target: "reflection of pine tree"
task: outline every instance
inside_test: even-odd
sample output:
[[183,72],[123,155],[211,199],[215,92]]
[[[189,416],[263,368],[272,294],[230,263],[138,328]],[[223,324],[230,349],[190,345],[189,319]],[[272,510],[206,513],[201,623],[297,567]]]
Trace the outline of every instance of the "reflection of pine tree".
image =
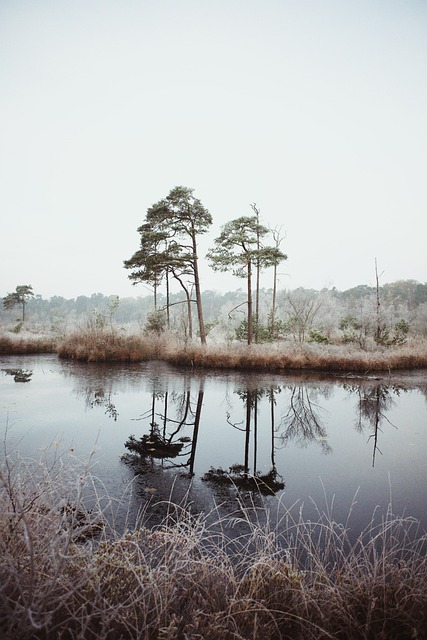
[[[124,461],[133,465],[137,471],[141,469],[141,464],[146,458],[166,460],[170,461],[167,468],[176,467],[189,467],[189,475],[194,475],[194,466],[198,434],[204,395],[203,386],[203,380],[201,380],[196,401],[192,395],[189,387],[181,393],[173,393],[169,395],[168,391],[161,393],[153,391],[151,407],[139,419],[149,419],[150,431],[138,439],[132,434],[124,445],[132,453],[133,457],[124,456]],[[184,427],[193,427],[193,437],[184,436],[177,438]],[[188,462],[180,463],[172,460],[189,454]],[[163,410],[157,411],[158,400],[163,400]],[[170,408],[175,406],[175,418],[170,415]],[[161,431],[157,419],[163,427]],[[168,428],[172,426],[173,430],[168,432]]]
[[[230,466],[228,472],[221,468],[212,468],[201,478],[217,487],[224,486],[233,486],[237,488],[252,491],[257,491],[263,494],[271,495],[284,488],[284,484],[276,469],[274,452],[275,444],[275,424],[274,417],[275,393],[280,392],[280,387],[271,387],[265,389],[247,387],[235,391],[244,404],[245,416],[244,420],[240,422],[232,422],[228,413],[227,421],[232,427],[245,432],[244,453],[244,464],[237,463]],[[258,432],[258,403],[264,397],[268,397],[271,408],[272,445],[271,455],[272,467],[267,473],[263,474],[257,470]],[[249,460],[251,427],[253,423],[253,474],[250,474]]]

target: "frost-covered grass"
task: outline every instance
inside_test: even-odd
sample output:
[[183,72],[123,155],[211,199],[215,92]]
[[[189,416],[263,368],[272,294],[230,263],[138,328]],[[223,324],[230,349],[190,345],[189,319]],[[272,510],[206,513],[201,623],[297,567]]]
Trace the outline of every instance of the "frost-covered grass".
[[5,355],[37,354],[44,353],[55,353],[57,347],[58,339],[54,336],[38,335],[30,334],[22,335],[20,334],[16,335],[8,333],[10,334],[0,334],[0,354]]
[[211,368],[286,372],[290,371],[359,372],[363,373],[423,368],[427,368],[427,339],[411,337],[405,345],[386,347],[378,346],[372,340],[365,350],[351,344],[334,344],[298,343],[291,339],[269,344],[254,344],[250,346],[237,342],[215,342],[203,347],[196,341],[183,341],[171,333],[159,334],[129,331],[105,327],[98,329],[92,327],[76,330],[63,336],[38,335],[30,333],[16,335],[0,334],[0,354],[56,353],[61,357],[93,362],[106,362],[110,361],[135,362],[158,359],[177,365],[198,368]]
[[247,369],[285,372],[291,370],[356,372],[388,371],[400,369],[422,368],[427,367],[427,340],[413,340],[405,345],[397,347],[380,347],[372,345],[370,350],[362,350],[350,345],[323,345],[306,343],[301,345],[291,341],[285,341],[269,345],[246,345],[238,344],[209,346],[205,349],[196,344],[183,350],[170,351],[167,357],[169,362],[196,367],[211,367],[233,369]]
[[[141,525],[119,534],[112,526],[103,526],[108,500],[87,465],[80,466],[68,455],[57,456],[52,462],[23,460],[14,454],[7,454],[0,473],[0,633],[2,640],[33,639],[92,640],[125,638],[150,640],[201,639],[305,640],[326,638],[420,640],[427,637],[427,583],[426,536],[417,535],[415,522],[386,513],[380,525],[372,524],[352,543],[345,523],[336,523],[328,513],[320,513],[317,522],[306,522],[302,515],[294,520],[288,511],[277,529],[267,518],[254,518],[253,510],[243,507],[232,517],[194,514],[184,506],[169,505],[169,516],[152,530]],[[86,508],[83,496],[91,496],[92,511]]]

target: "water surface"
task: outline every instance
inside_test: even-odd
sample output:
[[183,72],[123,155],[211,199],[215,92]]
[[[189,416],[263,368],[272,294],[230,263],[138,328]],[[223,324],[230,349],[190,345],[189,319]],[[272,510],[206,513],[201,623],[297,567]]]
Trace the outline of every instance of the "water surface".
[[427,528],[426,498],[427,486],[427,372],[419,372],[363,379],[353,377],[205,372],[177,369],[160,362],[125,365],[82,364],[59,360],[54,356],[1,357],[0,362],[0,405],[2,430],[7,429],[7,448],[36,458],[52,447],[84,461],[94,452],[93,471],[107,495],[122,501],[131,518],[144,504],[152,518],[160,517],[162,508],[154,505],[163,499],[182,500],[186,493],[194,512],[211,510],[214,504],[229,512],[244,501],[266,506],[279,519],[285,508],[304,509],[307,518],[316,518],[316,510],[333,509],[333,515],[338,522],[345,522],[353,503],[350,523],[355,532],[367,525],[376,507],[382,515],[391,501],[393,513],[416,517]]

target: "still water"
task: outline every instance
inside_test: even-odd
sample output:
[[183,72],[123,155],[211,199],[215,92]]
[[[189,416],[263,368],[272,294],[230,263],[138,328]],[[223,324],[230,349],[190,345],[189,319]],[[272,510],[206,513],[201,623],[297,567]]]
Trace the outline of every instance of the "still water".
[[161,517],[161,500],[191,500],[193,512],[210,511],[215,505],[230,512],[245,499],[265,507],[279,519],[285,509],[302,510],[307,518],[316,518],[316,511],[329,510],[338,522],[345,522],[353,503],[350,525],[356,533],[366,526],[375,510],[384,515],[390,502],[394,514],[416,517],[427,530],[427,372],[410,372],[391,377],[361,378],[332,376],[253,374],[175,369],[161,362],[108,366],[61,361],[54,356],[0,357],[0,416],[2,432],[7,431],[7,448],[35,458],[54,448],[85,461],[93,452],[92,471],[106,495],[117,500],[118,523],[131,518],[144,507],[148,518]]

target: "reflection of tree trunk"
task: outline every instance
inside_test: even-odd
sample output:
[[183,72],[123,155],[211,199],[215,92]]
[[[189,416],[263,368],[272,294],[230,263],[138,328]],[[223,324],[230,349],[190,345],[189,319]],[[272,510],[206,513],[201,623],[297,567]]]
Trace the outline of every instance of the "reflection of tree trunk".
[[194,474],[194,466],[198,435],[199,431],[199,427],[202,407],[203,403],[204,391],[200,388],[198,395],[197,405],[196,408],[194,425],[193,436],[191,451],[189,462],[189,473],[192,477]]
[[171,441],[175,435],[179,432],[182,427],[186,422],[188,414],[190,409],[191,403],[191,394],[189,388],[185,393],[185,407],[182,419],[179,421],[177,429],[171,434],[169,440]]
[[258,393],[259,392],[255,391],[254,404],[254,443],[253,466],[253,474],[256,475],[257,471],[257,432],[258,422],[257,417],[258,419],[257,413]]
[[166,390],[164,400],[164,410],[163,429],[163,437],[166,438],[166,427],[167,421],[168,401],[168,393]]
[[274,453],[275,449],[274,445],[275,445],[275,423],[274,400],[274,391],[272,387],[270,390],[270,405],[271,427],[271,460],[272,468],[275,469],[275,455]]
[[247,392],[246,407],[246,430],[245,443],[244,466],[244,476],[247,477],[249,470],[249,455],[250,433],[251,409],[252,391],[248,390]]
[[151,422],[150,425],[152,430],[154,429],[155,425],[155,403],[156,399],[155,394],[153,391],[152,400],[151,418]]
[[378,436],[380,417],[380,388],[379,385],[376,389],[375,398],[375,403],[374,426],[374,430],[373,437],[374,443],[372,463],[372,467],[375,467],[375,462],[376,452],[378,448]]

